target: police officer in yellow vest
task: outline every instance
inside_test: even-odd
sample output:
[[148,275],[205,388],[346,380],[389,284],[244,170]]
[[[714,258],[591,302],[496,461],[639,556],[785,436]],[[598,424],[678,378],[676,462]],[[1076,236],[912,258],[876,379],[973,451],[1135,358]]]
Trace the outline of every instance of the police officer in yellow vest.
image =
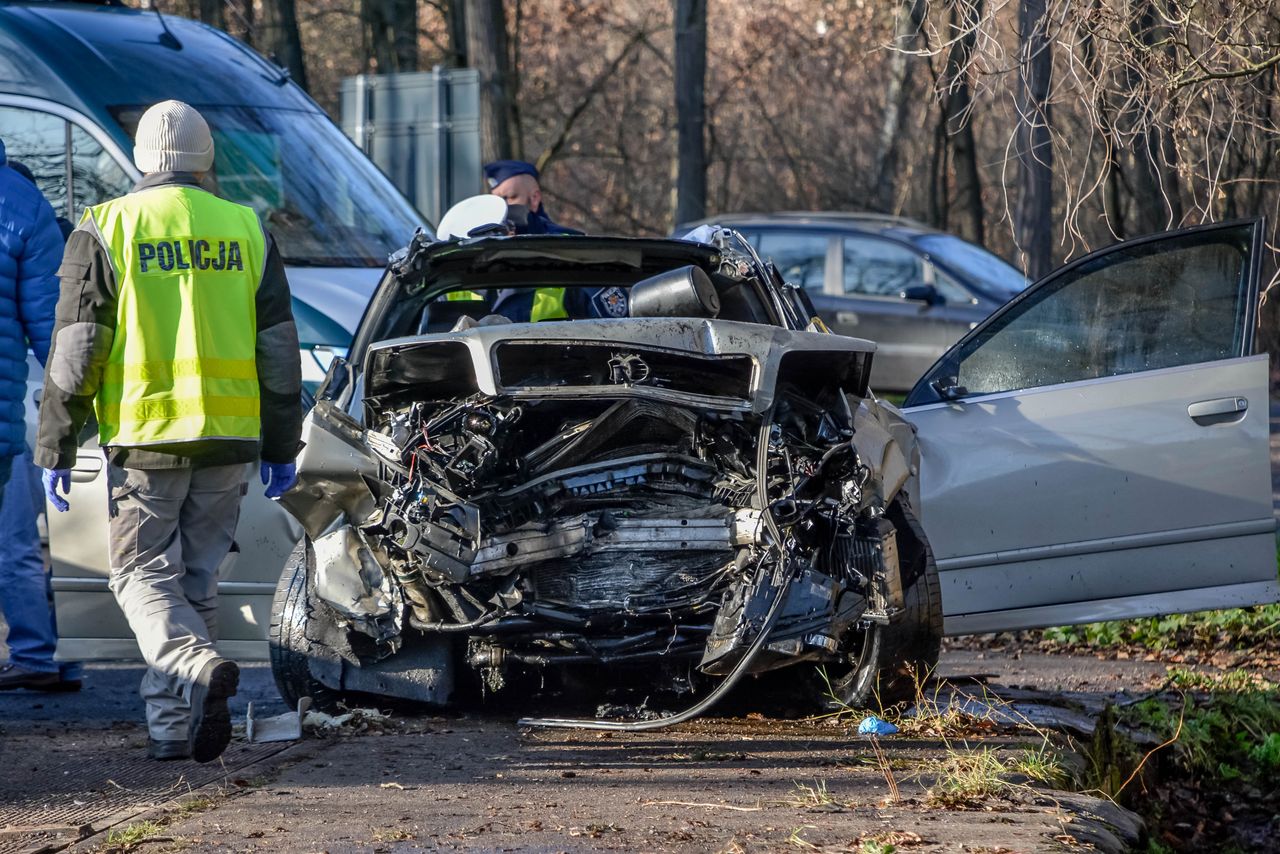
[[68,243],[60,271],[61,291],[44,385],[35,462],[44,469],[49,502],[65,511],[79,433],[93,409],[109,464],[110,586],[135,635],[148,666],[140,691],[146,702],[151,758],[210,761],[222,753],[232,733],[227,698],[237,693],[238,667],[217,653],[217,568],[230,551],[251,463],[259,461],[267,496],[275,497],[292,485],[301,429],[299,344],[281,256],[252,209],[221,199],[202,186],[214,161],[213,140],[203,116],[183,102],[167,101],[149,108],[138,123],[133,159],[145,176],[129,195],[89,208]]

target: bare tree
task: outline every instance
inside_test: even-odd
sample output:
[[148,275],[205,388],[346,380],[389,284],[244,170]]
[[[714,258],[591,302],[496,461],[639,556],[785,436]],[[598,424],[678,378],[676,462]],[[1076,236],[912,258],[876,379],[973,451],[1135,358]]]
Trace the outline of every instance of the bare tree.
[[437,6],[444,20],[447,37],[446,64],[455,67],[464,67],[468,66],[465,9],[465,0],[439,0]]
[[411,72],[418,70],[418,49],[417,0],[361,0],[360,11],[367,46],[366,52],[375,64],[377,73]]
[[513,131],[514,121],[511,99],[511,72],[504,0],[463,0],[465,7],[466,50],[468,63],[479,72],[481,96],[480,125],[482,158],[490,160],[521,156],[521,143]]
[[1015,235],[1028,277],[1036,279],[1046,274],[1055,266],[1053,256],[1053,143],[1050,132],[1050,107],[1049,100],[1052,65],[1046,0],[1021,0],[1018,15],[1019,52],[1017,103],[1018,122],[1016,139],[1018,162],[1018,195],[1015,223]]
[[949,144],[955,185],[953,204],[959,215],[953,220],[957,232],[964,238],[981,245],[985,243],[984,213],[981,182],[977,159],[978,155],[973,125],[973,102],[968,78],[982,13],[982,0],[974,0],[973,4],[952,3],[949,34],[951,43],[942,80],[943,90],[942,102],[945,118],[944,131]]
[[910,107],[913,71],[919,60],[915,53],[918,49],[926,8],[924,0],[902,0],[896,11],[894,36],[889,57],[889,78],[886,90],[883,118],[879,134],[875,169],[877,178],[874,207],[887,212],[895,212],[899,173],[900,151],[902,147],[904,118]]
[[677,132],[677,152],[675,222],[681,223],[700,219],[706,215],[707,164],[705,135],[706,113],[705,84],[706,79],[707,41],[706,0],[674,0],[675,56],[675,72],[674,76]]
[[198,17],[203,22],[220,29],[226,29],[226,19],[224,11],[224,0],[198,0]]
[[262,18],[257,27],[258,47],[274,57],[275,61],[287,70],[294,81],[303,88],[307,89],[307,78],[295,4],[295,0],[262,0]]

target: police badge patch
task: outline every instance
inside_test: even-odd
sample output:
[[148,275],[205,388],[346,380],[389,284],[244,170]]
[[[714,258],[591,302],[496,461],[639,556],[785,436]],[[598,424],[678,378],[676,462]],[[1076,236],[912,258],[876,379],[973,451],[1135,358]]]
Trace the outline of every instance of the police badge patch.
[[628,300],[626,291],[621,288],[615,286],[601,289],[597,291],[593,298],[597,311],[601,317],[623,318],[628,316]]

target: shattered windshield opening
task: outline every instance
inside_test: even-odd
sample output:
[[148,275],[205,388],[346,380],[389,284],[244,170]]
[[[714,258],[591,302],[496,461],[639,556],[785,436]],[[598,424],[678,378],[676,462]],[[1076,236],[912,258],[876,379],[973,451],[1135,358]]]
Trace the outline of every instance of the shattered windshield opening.
[[[647,248],[640,240],[587,238],[499,238],[467,246],[430,244],[426,238],[416,242],[395,262],[379,288],[359,336],[358,347],[399,337],[450,332],[463,315],[476,322],[495,314],[515,323],[548,320],[603,320],[629,317],[631,287],[650,277],[694,264],[705,271],[719,298],[718,319],[772,325],[780,323],[767,300],[768,286],[747,269],[725,271],[711,247],[646,254]],[[539,299],[544,307],[534,312]]]

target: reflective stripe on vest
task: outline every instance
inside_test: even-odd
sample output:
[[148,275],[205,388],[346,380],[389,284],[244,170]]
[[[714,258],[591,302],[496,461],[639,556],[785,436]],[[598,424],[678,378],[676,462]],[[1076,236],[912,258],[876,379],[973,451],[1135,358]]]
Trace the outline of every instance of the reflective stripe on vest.
[[189,186],[162,186],[132,194],[89,208],[84,216],[93,220],[111,257],[117,285],[117,328],[95,404],[101,445],[130,446],[181,442],[209,438],[257,439],[260,435],[259,394],[256,361],[256,294],[265,263],[265,237],[255,211]]
[[568,315],[564,302],[565,288],[536,288],[530,319],[532,323],[546,320],[567,319]]
[[446,301],[474,301],[483,300],[483,296],[477,292],[471,291],[456,291],[446,294]]

